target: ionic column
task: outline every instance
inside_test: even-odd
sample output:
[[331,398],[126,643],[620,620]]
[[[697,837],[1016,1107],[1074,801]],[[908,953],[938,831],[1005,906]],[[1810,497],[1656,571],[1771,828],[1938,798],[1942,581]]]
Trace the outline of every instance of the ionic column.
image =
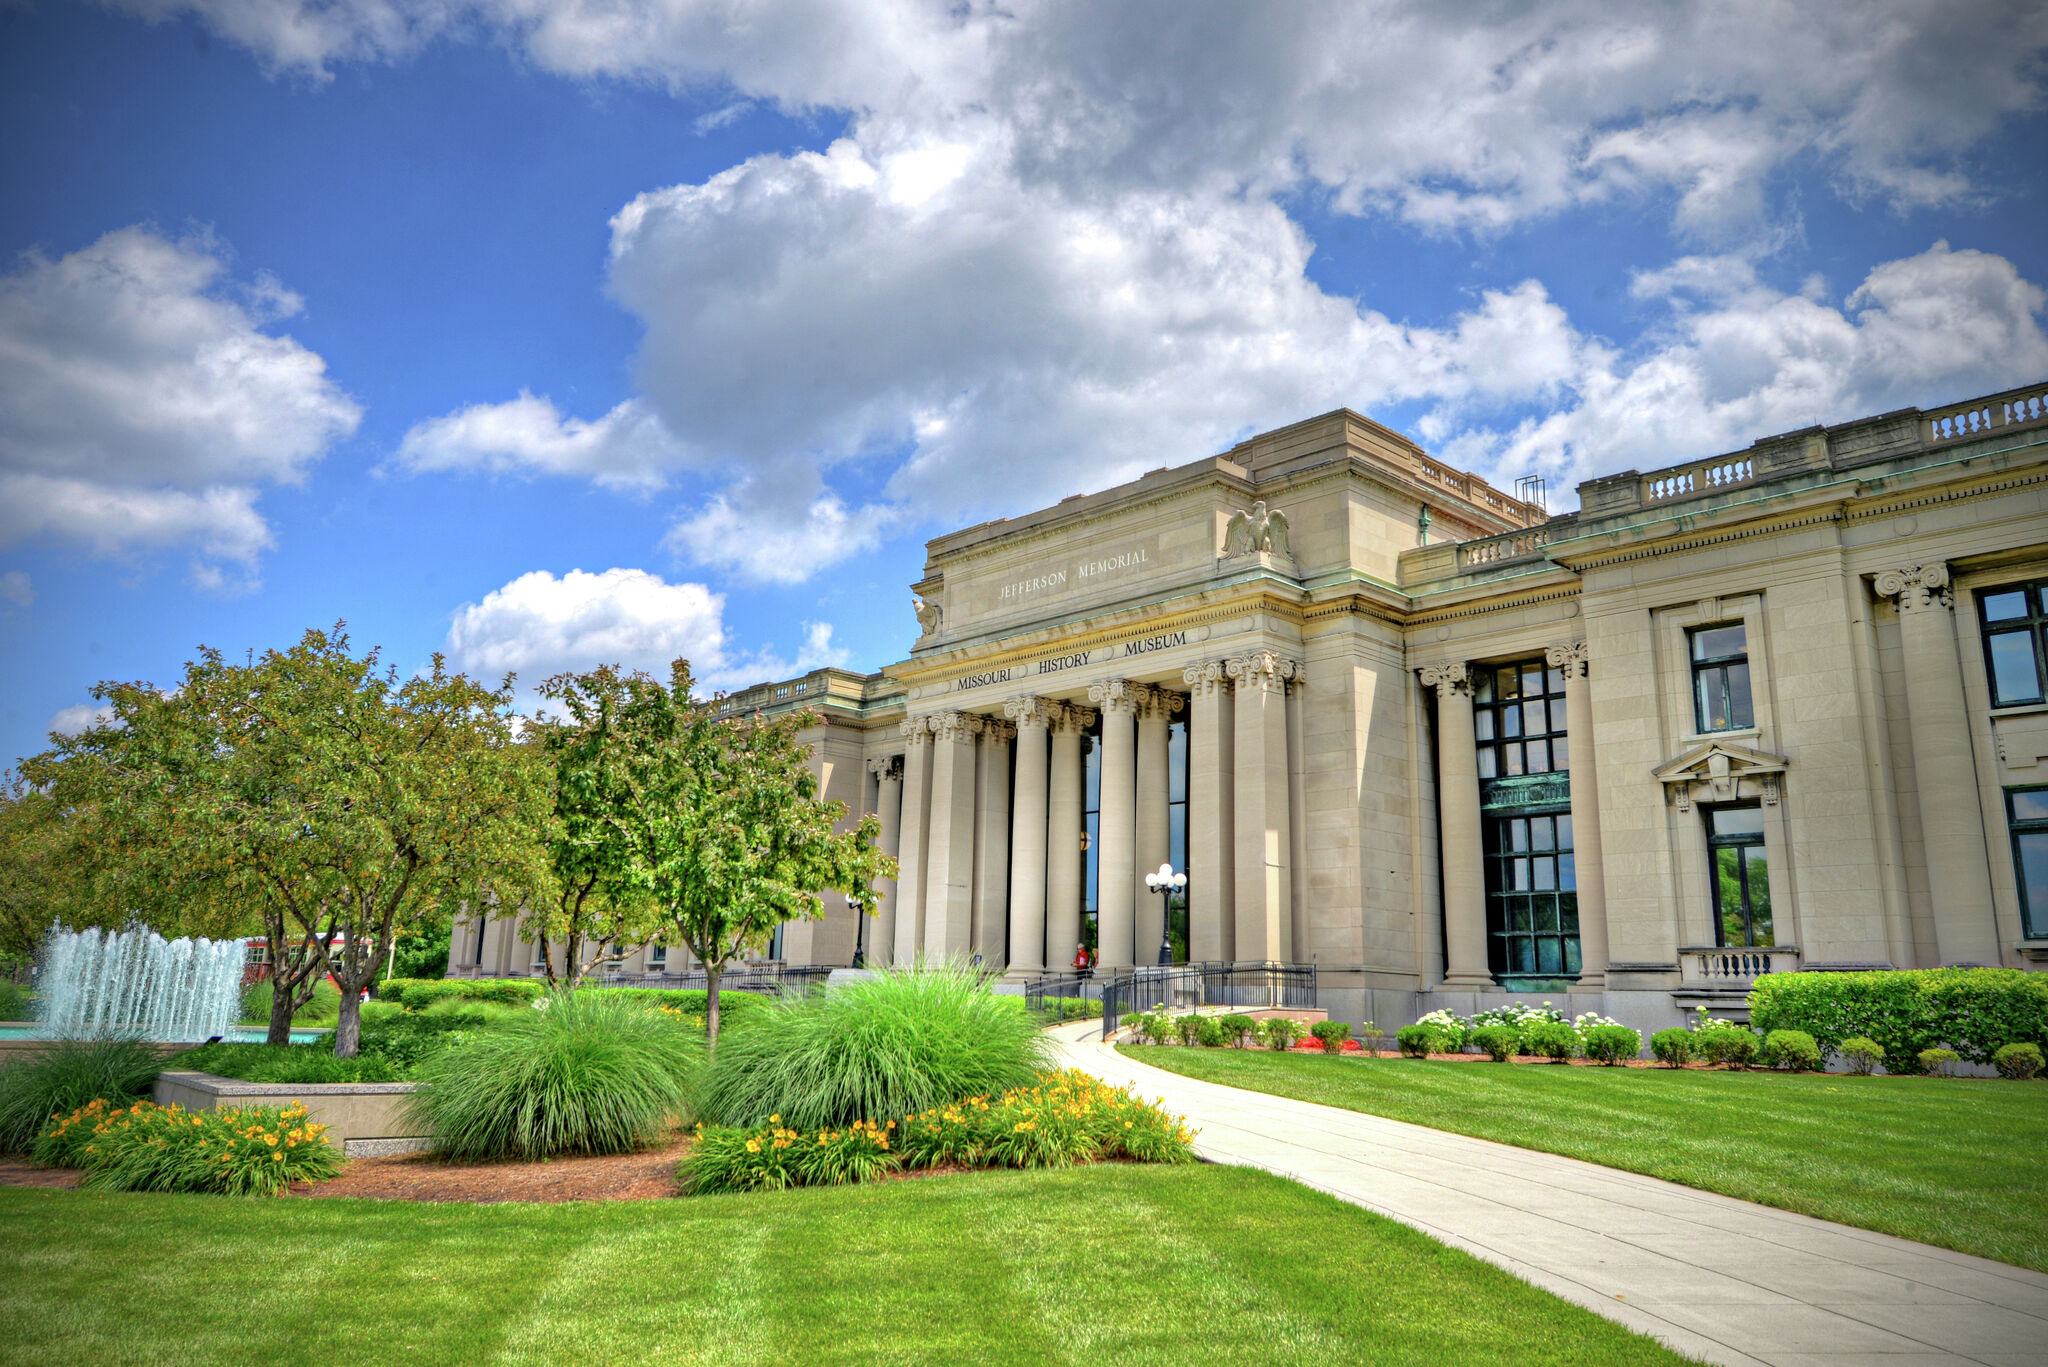
[[1463,662],[1427,666],[1420,671],[1422,685],[1437,689],[1438,711],[1439,800],[1446,940],[1446,988],[1482,989],[1493,984],[1487,957],[1482,847],[1475,739],[1469,671]]
[[[879,820],[878,846],[884,854],[900,858],[900,837],[902,825],[903,756],[890,755],[869,759],[868,768],[878,779],[877,813]],[[874,889],[876,902],[866,938],[865,962],[872,964],[891,964],[895,937],[895,916],[898,892],[898,880],[879,880]],[[861,929],[856,924],[856,945],[861,944]]]
[[1236,869],[1235,957],[1239,961],[1287,961],[1291,954],[1291,844],[1285,707],[1287,682],[1299,673],[1299,663],[1264,651],[1227,661],[1226,669],[1234,683],[1234,740],[1236,776],[1234,822]]
[[1231,824],[1234,807],[1233,723],[1230,681],[1221,660],[1187,667],[1182,675],[1190,690],[1188,828],[1190,941],[1189,956],[1193,962],[1234,960],[1235,863]]
[[1102,751],[1098,813],[1098,957],[1102,968],[1132,967],[1135,960],[1135,715],[1145,687],[1120,679],[1090,686],[1089,696],[1102,710]]
[[1083,829],[1084,778],[1081,751],[1082,738],[1096,716],[1092,709],[1052,703],[1058,710],[1051,723],[1050,769],[1047,842],[1047,966],[1060,969],[1069,965],[1080,940],[1082,888],[1081,838]]
[[1548,667],[1564,671],[1566,681],[1568,761],[1577,911],[1581,957],[1580,986],[1592,988],[1603,987],[1608,963],[1608,942],[1600,816],[1595,759],[1595,732],[1591,709],[1588,646],[1584,641],[1554,644],[1545,649]]
[[891,937],[892,963],[905,966],[915,960],[923,943],[925,920],[924,896],[932,740],[929,717],[915,717],[902,722],[901,731],[906,744],[895,923]]
[[1040,972],[1048,966],[1046,939],[1048,796],[1049,765],[1048,731],[1061,705],[1036,697],[1019,697],[1006,702],[1005,711],[1016,727],[1016,760],[1011,828],[1008,963],[1012,974]]
[[1169,733],[1170,717],[1185,705],[1180,694],[1146,686],[1138,698],[1135,785],[1135,847],[1133,895],[1136,906],[1136,963],[1155,963],[1164,928],[1163,899],[1145,886],[1145,877],[1167,862],[1170,852],[1169,811],[1170,800]]
[[973,905],[969,952],[980,955],[985,967],[1000,968],[1006,964],[1008,874],[1010,833],[1010,745],[1017,732],[1013,722],[995,718],[983,718],[977,761]]
[[926,908],[923,953],[928,962],[950,957],[965,958],[969,952],[972,921],[976,742],[985,720],[976,714],[949,711],[933,715],[932,795],[925,889]]
[[1943,964],[1999,965],[2001,956],[1993,908],[1980,801],[1954,630],[1948,566],[1937,562],[1880,573],[1874,581],[1878,594],[1897,599],[1916,786],[1939,954]]

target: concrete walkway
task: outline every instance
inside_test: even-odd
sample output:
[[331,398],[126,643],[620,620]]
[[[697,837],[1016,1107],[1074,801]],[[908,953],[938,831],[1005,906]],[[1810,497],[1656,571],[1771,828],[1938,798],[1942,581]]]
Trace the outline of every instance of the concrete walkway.
[[1344,1110],[1184,1078],[1128,1059],[1099,1041],[1100,1022],[1082,1022],[1052,1031],[1067,1064],[1161,1101],[1196,1129],[1196,1151],[1207,1161],[1260,1167],[1402,1222],[1693,1357],[1738,1367],[1868,1363],[1891,1367],[1970,1363],[2032,1367],[2048,1363],[2048,1275],[1574,1160]]

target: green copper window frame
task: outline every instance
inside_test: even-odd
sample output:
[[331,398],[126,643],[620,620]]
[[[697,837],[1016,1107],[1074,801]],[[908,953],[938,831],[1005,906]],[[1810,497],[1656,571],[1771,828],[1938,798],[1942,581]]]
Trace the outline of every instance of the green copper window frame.
[[1775,946],[1775,930],[1769,883],[1769,862],[1761,806],[1752,802],[1705,808],[1710,874],[1714,903],[1717,944],[1732,948],[1766,948]]
[[2008,824],[2012,845],[2024,939],[2048,941],[2048,785],[2005,789]]
[[1976,595],[1988,679],[1994,708],[2048,701],[2048,579],[1979,589]]
[[1482,781],[1568,771],[1569,749],[1564,673],[1537,659],[1474,668],[1473,706],[1478,775]]
[[1693,628],[1688,634],[1697,729],[1700,734],[1747,729],[1755,725],[1745,623],[1735,622]]
[[1578,977],[1581,965],[1571,813],[1568,805],[1542,810],[1520,810],[1486,816],[1483,843],[1488,924],[1489,968],[1496,978],[1511,986],[1519,979],[1555,980]]

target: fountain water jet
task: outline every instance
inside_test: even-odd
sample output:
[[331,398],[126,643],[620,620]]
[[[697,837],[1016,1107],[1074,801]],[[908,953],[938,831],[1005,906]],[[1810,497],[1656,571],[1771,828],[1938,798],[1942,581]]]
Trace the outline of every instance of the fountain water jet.
[[199,1041],[230,1033],[238,1020],[246,948],[241,940],[180,939],[169,941],[141,927],[122,932],[64,931],[53,927],[38,978],[38,1019],[47,1034],[66,1038],[118,1034],[165,1042]]

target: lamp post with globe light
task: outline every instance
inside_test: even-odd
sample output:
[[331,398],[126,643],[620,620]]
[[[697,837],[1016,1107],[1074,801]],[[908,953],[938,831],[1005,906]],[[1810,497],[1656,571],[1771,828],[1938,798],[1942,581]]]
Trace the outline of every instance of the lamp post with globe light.
[[866,912],[864,899],[855,893],[848,893],[846,897],[847,902],[857,918],[856,941],[851,967],[855,969],[865,968],[864,957],[865,928],[868,918]]
[[1173,894],[1186,888],[1188,880],[1186,873],[1174,871],[1169,863],[1163,863],[1157,871],[1146,875],[1146,887],[1162,896],[1162,938],[1158,962],[1163,967],[1172,963],[1170,942],[1171,900]]

